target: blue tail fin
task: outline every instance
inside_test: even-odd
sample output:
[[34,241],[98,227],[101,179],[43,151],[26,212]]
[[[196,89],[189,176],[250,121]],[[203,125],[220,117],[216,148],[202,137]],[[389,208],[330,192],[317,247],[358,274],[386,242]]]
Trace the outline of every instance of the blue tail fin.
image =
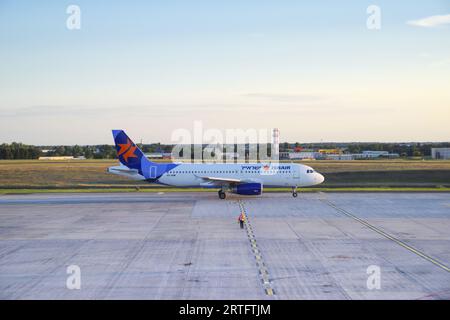
[[147,160],[143,153],[126,134],[123,130],[112,130],[113,135],[118,158],[121,163],[125,166],[131,169],[136,169],[140,170],[141,166],[141,162]]
[[143,176],[147,179],[153,181],[158,179],[161,175],[177,166],[177,165],[172,163],[166,164],[160,164],[149,161],[141,150],[136,145],[126,134],[123,130],[112,130],[113,135],[118,158],[123,165],[131,169],[136,169]]

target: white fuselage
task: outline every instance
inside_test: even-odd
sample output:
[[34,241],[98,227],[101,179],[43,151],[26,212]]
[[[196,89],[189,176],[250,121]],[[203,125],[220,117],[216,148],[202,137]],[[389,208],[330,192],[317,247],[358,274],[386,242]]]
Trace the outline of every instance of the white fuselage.
[[299,187],[310,186],[322,183],[325,179],[321,174],[316,172],[310,167],[302,164],[282,163],[277,164],[245,163],[240,163],[236,164],[181,164],[169,171],[163,174],[158,180],[160,183],[172,186],[187,187],[218,187],[215,183],[204,178],[210,177],[214,178],[233,179],[244,181],[261,183],[265,187]]

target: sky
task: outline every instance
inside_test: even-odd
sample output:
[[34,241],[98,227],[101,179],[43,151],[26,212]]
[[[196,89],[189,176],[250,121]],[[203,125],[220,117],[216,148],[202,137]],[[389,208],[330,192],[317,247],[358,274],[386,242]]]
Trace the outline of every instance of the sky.
[[[193,130],[195,120],[201,122],[204,129],[280,129],[281,141],[301,142],[402,141],[450,141],[450,0],[412,1],[379,1],[349,0],[340,1],[240,0],[214,1],[207,0],[111,1],[42,1],[0,0],[0,143],[20,142],[39,145],[74,144],[112,144],[111,129],[123,129],[137,141],[170,143],[173,131],[182,128]],[[71,4],[80,7],[80,29],[69,29],[66,24],[71,15],[65,11]],[[368,29],[367,22],[373,12],[366,13],[370,4],[380,8],[380,29]]]

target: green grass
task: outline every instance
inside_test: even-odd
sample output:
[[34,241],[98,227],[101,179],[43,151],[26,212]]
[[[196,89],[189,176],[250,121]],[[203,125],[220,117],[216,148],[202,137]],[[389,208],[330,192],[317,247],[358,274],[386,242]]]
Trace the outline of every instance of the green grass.
[[[20,189],[48,189],[54,192],[59,189],[65,192],[72,189],[78,192],[89,192],[88,189],[105,192],[112,192],[105,189],[121,190],[131,192],[136,185],[142,188],[159,188],[153,191],[161,191],[163,187],[151,185],[146,182],[135,181],[105,172],[108,167],[118,165],[117,160],[86,160],[52,161],[26,160],[0,160],[0,189],[8,189],[12,192],[16,192]],[[321,188],[337,190],[353,188],[394,188],[409,188],[413,187],[431,189],[437,186],[450,187],[450,161],[416,160],[398,160],[325,161],[304,161],[296,162],[309,165],[319,172],[323,173],[326,179]]]

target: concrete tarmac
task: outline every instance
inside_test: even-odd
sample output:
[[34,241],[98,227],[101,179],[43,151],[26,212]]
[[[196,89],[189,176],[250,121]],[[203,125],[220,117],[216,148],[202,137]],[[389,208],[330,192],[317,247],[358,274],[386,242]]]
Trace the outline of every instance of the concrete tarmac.
[[[229,195],[226,200],[219,200],[216,193],[173,192],[175,193],[126,193],[0,195],[0,299],[450,299],[450,193],[305,193],[294,199],[289,193],[268,193],[258,197],[244,197]],[[66,269],[73,264],[80,268],[81,289],[68,289],[66,283],[69,276]],[[240,229],[237,219],[242,209],[248,216],[246,229]]]

